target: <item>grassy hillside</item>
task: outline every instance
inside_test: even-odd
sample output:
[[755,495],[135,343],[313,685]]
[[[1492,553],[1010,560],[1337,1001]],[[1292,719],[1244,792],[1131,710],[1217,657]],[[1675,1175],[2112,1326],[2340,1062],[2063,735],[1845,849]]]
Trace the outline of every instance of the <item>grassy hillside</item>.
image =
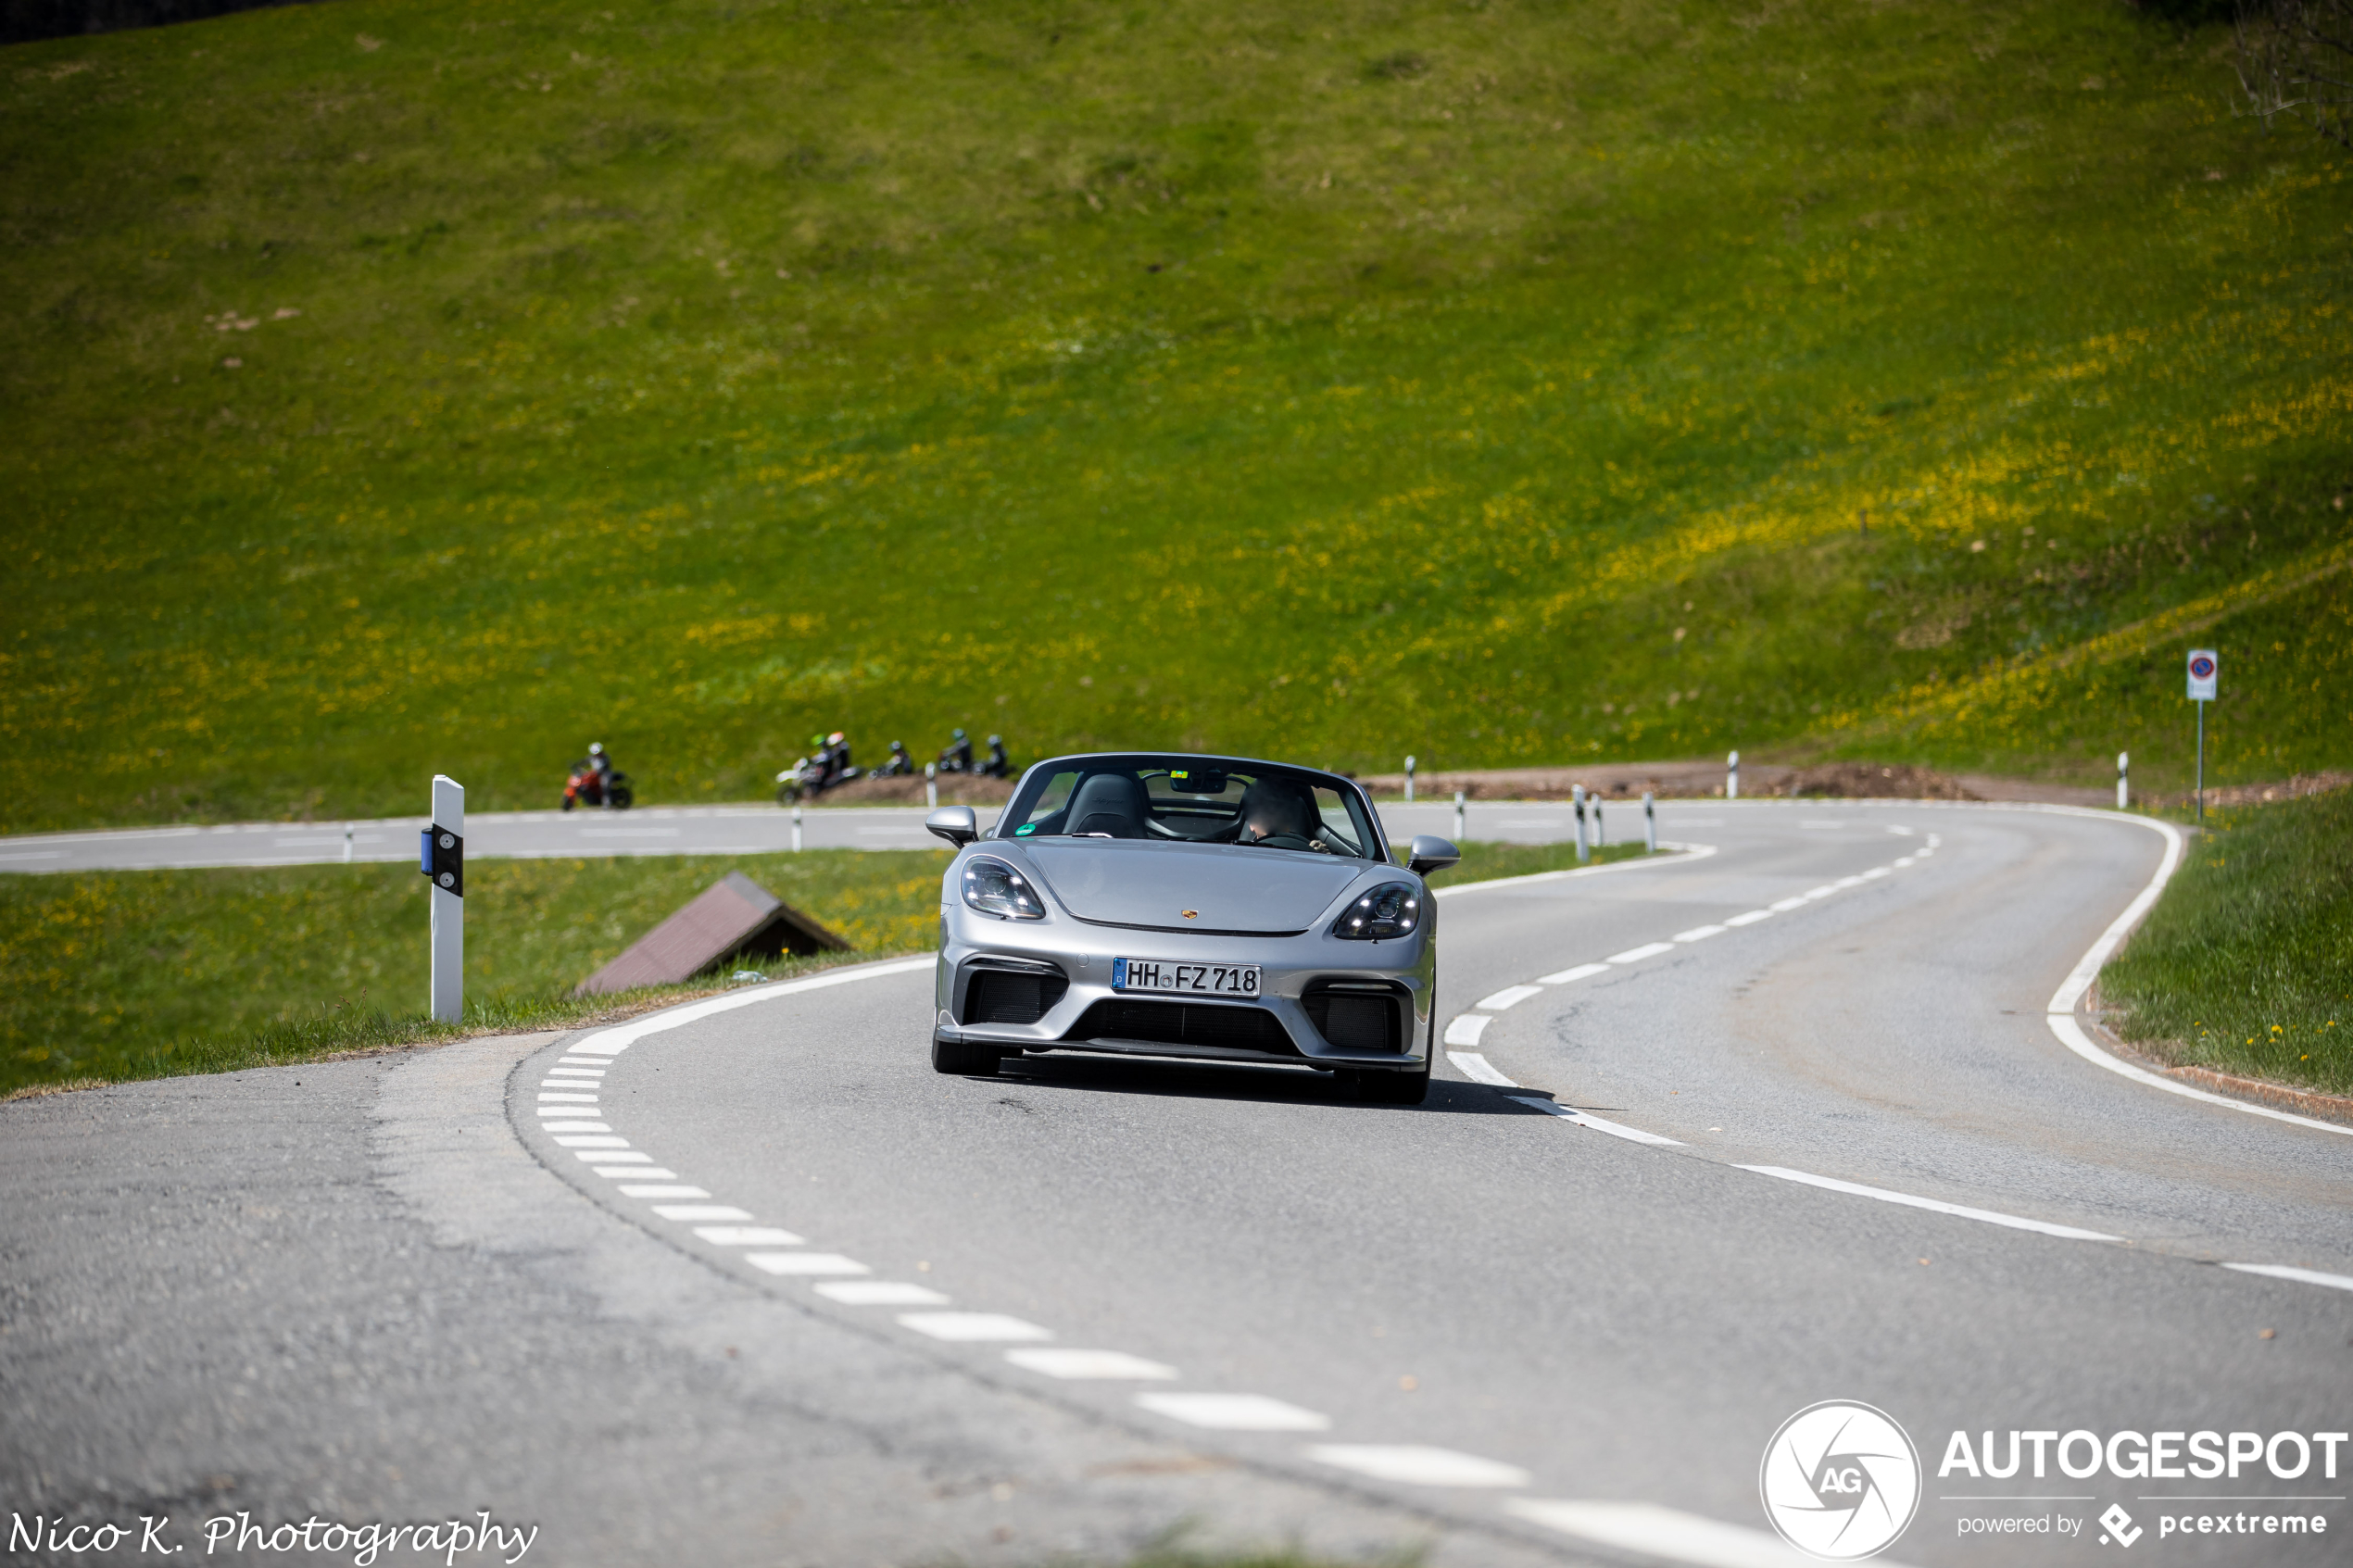
[[477,808],[547,803],[565,760],[601,737],[659,801],[747,797],[817,728],[927,748],[954,722],[1044,747],[1193,742],[1340,765],[1492,765],[1744,748],[2102,775],[2121,746],[2152,788],[2187,773],[2179,656],[2194,641],[2224,650],[2212,777],[2353,761],[2347,636],[2353,198],[2341,153],[2229,119],[2221,31],[2183,31],[2109,2],[1481,3],[840,5],[618,0],[609,8],[354,0],[0,51],[0,411],[10,547],[0,560],[0,731],[19,766],[0,827],[411,808],[436,768],[465,779]]
[[2100,981],[2108,1005],[2122,1010],[2122,1033],[2169,1060],[2342,1094],[2353,1094],[2353,790],[2213,814],[2159,904]]

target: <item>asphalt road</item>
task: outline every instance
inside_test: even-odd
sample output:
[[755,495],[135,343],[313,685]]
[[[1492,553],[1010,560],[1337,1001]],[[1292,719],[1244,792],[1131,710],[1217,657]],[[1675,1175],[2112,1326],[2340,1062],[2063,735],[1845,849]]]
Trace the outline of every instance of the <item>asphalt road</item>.
[[[414,861],[426,819],[421,816],[337,822],[226,824],[0,836],[0,872],[19,872]],[[794,848],[794,814],[787,809],[756,803],[701,808],[475,813],[465,823],[469,859],[761,854]],[[802,847],[888,849],[940,847],[923,828],[923,808],[810,807],[801,813]],[[1556,804],[1481,803],[1466,806],[1468,837],[1522,842],[1558,842],[1574,834],[1568,808]],[[1384,809],[1393,826],[1410,822],[1403,832],[1452,833],[1454,820],[1451,805]],[[1613,843],[1641,838],[1640,806],[1611,806],[1603,823]],[[1676,806],[1661,805],[1661,821],[1672,820]],[[982,822],[993,821],[994,808],[978,808]]]
[[[1186,1519],[1210,1541],[1298,1539],[1342,1554],[1423,1545],[1435,1563],[1776,1562],[1758,1497],[1759,1460],[1787,1417],[1827,1399],[1869,1402],[1902,1424],[1925,1465],[1918,1513],[1887,1559],[1937,1564],[2062,1561],[2118,1551],[2163,1562],[2343,1562],[2353,1443],[2284,1478],[2256,1461],[2220,1479],[1944,1474],[1953,1434],[2007,1434],[2335,1433],[2353,1423],[2353,1136],[2156,1091],[2070,1053],[2044,1016],[2055,990],[2154,873],[2165,845],[2148,829],[2082,814],[1919,805],[1662,805],[1662,834],[1712,851],[1449,895],[1439,908],[1453,1057],[1424,1107],[1366,1106],[1307,1072],[1043,1057],[986,1080],[938,1077],[925,1060],[930,978],[920,963],[750,990],[614,1031],[88,1092],[0,1106],[6,1293],[0,1476],[11,1507],[95,1520],[251,1511],[257,1520],[493,1518],[541,1525],[531,1562],[785,1563],[1043,1562],[1061,1550],[1113,1556]],[[2175,1535],[2167,1520],[2296,1516],[2325,1518],[2327,1536]],[[1565,812],[1496,807],[1531,836]],[[1964,1533],[2008,1518],[2052,1534]]]

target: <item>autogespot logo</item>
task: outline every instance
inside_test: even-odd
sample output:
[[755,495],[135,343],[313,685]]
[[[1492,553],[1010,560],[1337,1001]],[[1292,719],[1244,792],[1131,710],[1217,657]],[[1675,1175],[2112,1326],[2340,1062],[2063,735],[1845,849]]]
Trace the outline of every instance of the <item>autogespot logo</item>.
[[1894,1542],[1911,1523],[1920,1499],[1922,1469],[1916,1449],[1901,1426],[1876,1407],[1834,1399],[1808,1407],[1788,1419],[1768,1442],[1760,1469],[1760,1492],[1765,1512],[1777,1531],[1796,1549],[1824,1561],[1849,1562],[1872,1556]]

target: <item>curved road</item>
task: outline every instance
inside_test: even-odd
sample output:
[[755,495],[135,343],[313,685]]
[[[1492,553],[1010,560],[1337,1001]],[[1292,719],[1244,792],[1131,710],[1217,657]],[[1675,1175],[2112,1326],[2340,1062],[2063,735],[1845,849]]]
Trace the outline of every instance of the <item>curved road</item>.
[[[594,1034],[81,1095],[0,1108],[11,1192],[64,1194],[6,1222],[21,1280],[0,1364],[19,1399],[0,1476],[88,1511],[110,1498],[200,1495],[201,1454],[233,1450],[277,1518],[308,1505],[540,1519],[549,1562],[1038,1562],[1055,1549],[1116,1552],[1186,1517],[1215,1539],[1298,1537],[1340,1551],[1425,1542],[1437,1562],[1785,1561],[1756,1499],[1765,1443],[1793,1411],[1830,1398],[1868,1401],[1906,1426],[1926,1466],[1918,1514],[1889,1559],[1956,1565],[2100,1552],[2111,1504],[2140,1552],[2169,1562],[2341,1562],[2353,1443],[2286,1479],[2252,1461],[2224,1479],[1941,1474],[1954,1434],[2029,1432],[2325,1434],[2353,1425],[2353,1136],[2148,1088],[2071,1053],[2044,1014],[2072,969],[2155,874],[2166,844],[2145,827],[2084,813],[1889,803],[1692,805],[1660,815],[1696,852],[1599,872],[1449,891],[1440,909],[1450,1062],[1421,1108],[1355,1104],[1309,1072],[1046,1056],[986,1080],[938,1077],[925,1060],[928,965],[888,964],[750,991]],[[290,1267],[284,1240],[253,1244],[264,1292],[200,1277],[204,1244],[129,1246],[194,1200],[134,1193],[121,1168],[164,1149],[219,1208],[275,1171],[267,1156],[218,1171],[220,1148],[281,1147],[296,1074],[344,1099],[319,1125],[373,1130],[332,1199],[334,1269]],[[91,1375],[115,1313],[172,1271],[187,1327],[142,1329],[140,1378]],[[207,1316],[260,1321],[297,1374],[227,1399]],[[425,1338],[333,1333],[342,1302],[455,1270],[476,1285],[418,1286]],[[2324,1516],[2330,1537],[2182,1537],[2162,1521],[2198,1514]],[[445,1368],[459,1425],[399,1390],[419,1356]],[[352,1410],[323,1459],[297,1386]],[[2049,1537],[1970,1534],[2007,1518],[2045,1521]],[[289,1152],[285,1203],[322,1186]],[[1558,810],[1514,807],[1527,834]]]

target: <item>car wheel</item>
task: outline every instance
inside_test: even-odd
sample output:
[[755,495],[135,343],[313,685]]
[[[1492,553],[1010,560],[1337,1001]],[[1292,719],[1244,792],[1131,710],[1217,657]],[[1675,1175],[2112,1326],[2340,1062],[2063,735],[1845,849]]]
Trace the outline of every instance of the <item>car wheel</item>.
[[962,1042],[953,1042],[936,1036],[932,1045],[932,1064],[937,1072],[945,1074],[984,1076],[997,1074],[1001,1056],[996,1047]]
[[1430,1081],[1430,1069],[1426,1063],[1417,1070],[1404,1072],[1382,1069],[1360,1070],[1342,1070],[1337,1074],[1342,1086],[1363,1101],[1378,1104],[1416,1105],[1424,1102]]

